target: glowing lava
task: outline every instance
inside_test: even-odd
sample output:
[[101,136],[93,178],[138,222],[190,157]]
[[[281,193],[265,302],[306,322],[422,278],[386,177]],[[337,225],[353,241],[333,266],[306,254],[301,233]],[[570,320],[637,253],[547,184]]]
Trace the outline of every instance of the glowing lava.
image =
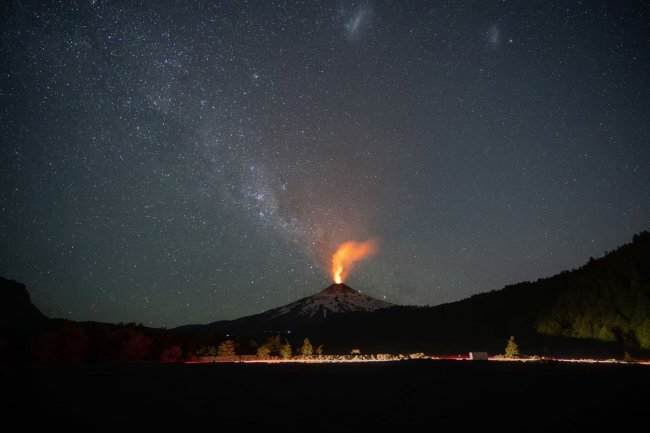
[[341,284],[344,279],[348,276],[352,269],[355,262],[359,261],[371,256],[377,252],[377,242],[373,239],[363,242],[349,241],[341,244],[333,255],[331,260],[332,266],[331,270],[333,279],[336,284]]

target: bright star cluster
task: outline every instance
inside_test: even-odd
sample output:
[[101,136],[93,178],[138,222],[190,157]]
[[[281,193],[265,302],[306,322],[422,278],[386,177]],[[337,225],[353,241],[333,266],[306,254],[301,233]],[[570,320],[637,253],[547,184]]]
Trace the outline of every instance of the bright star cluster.
[[646,35],[650,7],[642,2],[535,2],[242,1],[144,2],[102,0],[53,2],[32,1],[8,2],[0,17],[0,275],[26,283],[37,306],[52,317],[167,326],[206,322],[256,313],[314,293],[329,284],[328,259],[339,242],[378,238],[379,253],[349,276],[350,286],[395,303],[433,305],[572,268],[631,239],[633,234],[650,227],[650,43]]

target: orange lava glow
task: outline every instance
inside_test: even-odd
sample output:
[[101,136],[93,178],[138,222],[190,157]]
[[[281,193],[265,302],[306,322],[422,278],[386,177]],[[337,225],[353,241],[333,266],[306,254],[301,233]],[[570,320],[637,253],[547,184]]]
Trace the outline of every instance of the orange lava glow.
[[364,242],[347,241],[341,244],[332,256],[331,263],[332,264],[331,271],[333,280],[337,284],[341,284],[352,270],[354,263],[374,255],[378,251],[378,246],[376,241],[372,239]]

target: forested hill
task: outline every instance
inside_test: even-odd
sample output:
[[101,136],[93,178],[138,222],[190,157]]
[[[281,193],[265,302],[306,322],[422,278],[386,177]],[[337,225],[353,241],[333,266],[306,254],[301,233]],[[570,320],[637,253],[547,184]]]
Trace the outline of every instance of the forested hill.
[[541,280],[536,283],[543,287],[547,285],[556,292],[555,298],[548,308],[540,312],[536,325],[536,330],[544,334],[582,338],[592,338],[605,341],[625,341],[631,344],[635,343],[644,348],[650,348],[650,232],[645,232],[634,236],[632,243],[625,245],[597,260],[592,259],[578,270],[564,273],[546,280]]
[[338,335],[338,341],[345,339],[372,347],[433,350],[448,352],[483,349],[491,352],[502,351],[509,334],[517,336],[523,348],[529,347],[531,352],[556,352],[561,347],[563,352],[576,354],[597,347],[603,353],[626,350],[650,349],[650,233],[646,231],[634,236],[633,242],[622,246],[599,259],[593,259],[578,269],[561,273],[555,276],[508,286],[500,290],[479,294],[460,301],[433,307],[396,307],[368,314],[362,313],[332,317],[322,330],[323,336]]

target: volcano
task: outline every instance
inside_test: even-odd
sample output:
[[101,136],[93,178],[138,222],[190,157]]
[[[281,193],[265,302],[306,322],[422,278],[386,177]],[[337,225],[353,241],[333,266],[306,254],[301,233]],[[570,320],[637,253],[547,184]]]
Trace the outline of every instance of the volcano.
[[344,284],[332,284],[320,292],[285,305],[255,315],[247,316],[233,320],[213,322],[207,325],[194,325],[184,326],[176,329],[182,332],[190,332],[206,328],[228,332],[280,329],[286,329],[301,325],[315,324],[323,321],[332,315],[356,312],[370,312],[395,306],[395,304],[380,300],[364,294]]
[[371,297],[355,290],[344,284],[332,284],[321,292],[298,300],[290,304],[267,311],[261,314],[271,320],[284,317],[306,318],[313,319],[323,319],[332,314],[362,311],[372,311],[393,306],[393,304]]

